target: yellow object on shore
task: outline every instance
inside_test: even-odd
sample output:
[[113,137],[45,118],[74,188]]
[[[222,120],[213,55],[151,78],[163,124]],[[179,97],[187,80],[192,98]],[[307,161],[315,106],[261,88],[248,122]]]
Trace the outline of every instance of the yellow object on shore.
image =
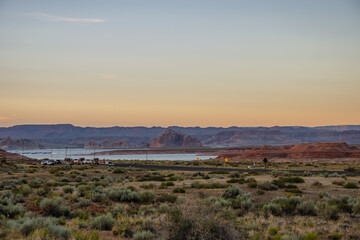
[[228,162],[228,158],[225,158],[225,162]]

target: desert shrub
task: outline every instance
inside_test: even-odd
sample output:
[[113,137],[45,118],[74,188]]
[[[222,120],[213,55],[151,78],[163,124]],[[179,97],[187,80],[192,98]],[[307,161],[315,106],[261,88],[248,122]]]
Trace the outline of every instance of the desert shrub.
[[273,199],[270,203],[264,205],[264,209],[267,211],[270,211],[273,215],[277,216],[290,215],[294,215],[296,209],[298,205],[302,203],[302,198],[292,196],[288,198],[284,197],[277,197]]
[[72,194],[74,192],[74,188],[69,185],[67,185],[62,188],[62,189],[64,193],[68,193]]
[[317,234],[315,233],[309,232],[305,234],[304,240],[317,240],[318,238]]
[[99,216],[95,218],[90,222],[90,226],[92,229],[105,230],[111,230],[115,222],[115,221],[109,212],[108,214]]
[[356,214],[360,214],[360,198],[359,196],[356,200],[357,201],[353,204],[353,208],[352,211]]
[[155,238],[155,236],[151,231],[145,230],[140,230],[142,231],[138,231],[134,233],[133,238],[135,240],[151,240]]
[[156,196],[152,191],[143,191],[145,192],[141,192],[139,196],[139,199],[141,203],[148,203],[154,201],[154,200]]
[[81,197],[78,197],[80,198],[77,198],[77,201],[75,205],[80,208],[85,208],[91,205],[91,201],[92,200]]
[[228,180],[227,179],[227,183],[235,183],[244,184],[245,183],[245,179],[243,178],[232,178]]
[[65,183],[71,182],[70,181],[68,178],[64,177],[57,180],[60,182]]
[[345,188],[353,189],[357,189],[360,187],[356,186],[358,185],[352,182],[349,182],[345,184],[344,187]]
[[333,240],[340,240],[344,237],[342,236],[344,235],[337,233],[331,235],[330,236],[329,234],[328,239]]
[[[140,186],[141,188],[146,189],[152,189],[156,188],[156,185],[155,185],[151,183],[149,184],[145,184]],[[162,185],[161,183],[160,187]]]
[[213,205],[204,204],[204,202],[191,202],[187,201],[178,205],[170,211],[166,224],[164,224],[162,233],[163,238],[177,240],[204,239],[240,239],[240,233],[236,229],[233,223],[223,218],[217,214],[216,207]]
[[46,182],[42,179],[38,178],[34,178],[30,181],[29,186],[32,188],[38,188],[44,184]]
[[258,188],[262,189],[263,190],[270,191],[277,190],[278,188],[278,186],[268,181],[266,181],[258,184]]
[[330,197],[329,193],[325,192],[321,192],[320,191],[319,196],[321,199],[326,198],[330,198]]
[[122,214],[126,213],[126,207],[125,205],[121,205],[120,204],[116,205],[113,209],[112,208],[110,212],[111,212],[114,218],[115,218],[119,215],[124,215]]
[[313,187],[319,188],[323,187],[323,184],[321,182],[317,181],[316,181],[310,185]]
[[292,176],[284,178],[285,182],[292,183],[303,183],[305,182],[303,178],[296,176]]
[[120,187],[121,188],[113,188],[109,190],[108,195],[109,198],[114,201],[121,202],[135,202],[139,201],[139,195],[135,192],[129,189]]
[[170,210],[170,206],[167,204],[165,203],[163,203],[159,205],[158,210],[160,213],[166,213]]
[[79,231],[80,232],[74,232],[72,233],[72,237],[76,240],[100,240],[100,237],[98,232],[97,231],[93,231],[88,233],[83,233]]
[[70,239],[71,233],[72,232],[68,230],[60,226],[59,227],[59,222],[57,219],[49,217],[28,216],[17,220],[8,222],[8,226],[13,229],[19,232],[24,236],[28,236],[35,231],[41,229],[48,229],[48,233],[52,239]]
[[123,169],[119,168],[115,169],[113,171],[114,174],[120,174],[125,173],[127,172]]
[[232,187],[228,187],[224,192],[222,196],[222,197],[227,198],[236,198],[238,195],[242,194],[242,189],[238,187],[236,187],[230,186]]
[[80,197],[84,197],[89,194],[90,194],[94,186],[92,185],[79,185],[77,188],[77,196]]
[[250,182],[246,185],[250,188],[257,188],[257,184],[258,186],[257,182]]
[[120,217],[115,223],[112,229],[112,231],[113,235],[118,236],[130,237],[132,236],[132,232],[131,230],[132,224],[128,218]]
[[92,195],[91,200],[94,202],[101,202],[106,199],[107,199],[107,196],[105,192],[94,192]]
[[225,188],[229,186],[229,184],[215,183],[201,183],[197,181],[191,184],[191,188],[204,189],[212,189],[221,188]]
[[25,196],[28,196],[31,192],[32,191],[30,186],[28,185],[22,185],[20,188],[20,192],[23,196],[27,197]]
[[183,188],[178,187],[174,189],[173,192],[174,193],[184,193],[187,191]]
[[166,181],[165,177],[161,175],[153,175],[149,176],[145,175],[146,176],[140,177],[138,179],[139,182],[148,181]]
[[274,227],[270,227],[267,232],[271,235],[273,236],[277,234],[278,233],[278,229]]
[[[230,200],[222,198],[217,198],[219,199],[214,198],[215,202],[215,206],[220,207],[222,207],[231,206],[232,202]],[[213,199],[208,199],[211,200]]]
[[0,218],[1,220],[1,215],[3,215],[7,218],[13,218],[17,216],[18,215],[25,213],[26,211],[25,209],[20,203],[14,204],[13,201],[10,200],[6,202],[6,205],[2,204],[0,206]]
[[150,214],[154,214],[158,211],[152,206],[154,205],[141,205],[139,209],[139,214],[143,216],[152,215]]
[[332,182],[332,184],[340,186],[343,186],[345,183],[345,181],[341,180],[336,180]]
[[172,195],[168,194],[161,194],[161,195],[157,197],[156,201],[159,202],[168,202],[173,203],[177,200],[177,196]]
[[325,218],[328,220],[338,220],[339,218],[339,214],[340,212],[336,205],[332,205],[328,204],[325,207],[324,211],[325,213]]
[[231,205],[234,209],[238,209],[240,210],[239,214],[241,215],[245,213],[247,211],[253,206],[253,202],[251,193],[246,193],[248,194],[239,194],[235,199],[231,199]]
[[60,198],[52,199],[48,198],[44,198],[40,203],[40,207],[44,214],[46,215],[50,215],[56,217],[65,216],[69,216],[70,212],[70,208],[62,205],[62,199]]
[[301,215],[316,216],[317,214],[317,210],[315,206],[314,202],[310,201],[303,201],[303,202],[299,204],[296,208],[297,212]]
[[174,186],[175,184],[173,182],[169,181],[165,182],[162,182],[159,187],[159,189],[165,189],[169,186]]

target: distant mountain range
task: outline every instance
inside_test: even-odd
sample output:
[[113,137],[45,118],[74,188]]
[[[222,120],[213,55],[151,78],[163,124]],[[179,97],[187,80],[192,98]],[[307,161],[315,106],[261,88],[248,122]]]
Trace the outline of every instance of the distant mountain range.
[[[300,126],[272,127],[230,127],[226,128],[220,127],[187,127],[171,126],[170,129],[198,140],[205,146],[220,147],[254,146],[265,145],[283,145],[296,144],[304,142],[345,142],[349,144],[360,144],[360,125],[339,125],[335,126],[303,127]],[[115,142],[126,141],[129,146],[145,146],[149,145],[151,141],[163,134],[167,128],[159,127],[104,127],[100,128],[92,127],[80,127],[69,124],[58,124],[54,125],[19,125],[11,127],[4,127],[0,128],[0,138],[10,137],[20,146],[11,146],[16,148],[21,149],[25,139],[31,140],[33,147],[51,148],[74,147],[84,147],[85,144],[100,144],[105,141]],[[23,141],[17,141],[17,139],[23,139]],[[5,142],[9,142],[8,138]]]

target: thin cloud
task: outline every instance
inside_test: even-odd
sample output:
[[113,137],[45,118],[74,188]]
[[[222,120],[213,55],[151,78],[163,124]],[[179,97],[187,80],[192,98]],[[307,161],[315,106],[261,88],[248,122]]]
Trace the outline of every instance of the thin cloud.
[[43,13],[33,13],[29,14],[26,15],[28,15],[36,18],[41,20],[57,22],[69,22],[86,23],[102,23],[106,21],[105,19],[95,18],[72,18],[57,16],[50,15]]
[[0,120],[7,120],[9,118],[5,117],[0,117]]

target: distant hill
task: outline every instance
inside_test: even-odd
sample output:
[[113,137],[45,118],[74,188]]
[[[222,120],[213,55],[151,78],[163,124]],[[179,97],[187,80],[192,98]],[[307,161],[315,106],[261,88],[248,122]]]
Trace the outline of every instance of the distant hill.
[[[20,125],[0,128],[0,138],[9,137],[13,139],[30,139],[43,148],[78,147],[84,147],[85,144],[102,144],[105,146],[120,145],[115,142],[128,142],[128,146],[145,146],[165,132],[166,129],[170,129],[192,137],[197,139],[205,146],[217,147],[220,146],[228,147],[270,145],[283,145],[296,144],[306,142],[345,142],[349,144],[360,144],[360,125],[319,126],[315,127],[290,126],[260,127],[231,127],[227,128],[217,127],[186,127],[172,126],[168,128],[158,127],[104,127],[100,128],[92,127],[80,127],[69,124],[57,124],[53,125]],[[110,141],[114,143],[106,142]]]

